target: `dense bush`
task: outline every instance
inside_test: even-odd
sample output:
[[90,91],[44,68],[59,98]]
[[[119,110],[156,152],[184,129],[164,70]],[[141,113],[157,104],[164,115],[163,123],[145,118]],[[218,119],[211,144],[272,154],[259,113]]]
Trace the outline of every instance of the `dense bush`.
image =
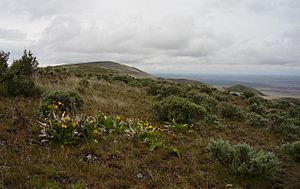
[[163,121],[170,121],[174,119],[177,123],[189,123],[197,121],[197,120],[202,118],[206,115],[207,111],[206,111],[205,107],[201,106],[189,101],[190,100],[181,97],[175,96],[170,96],[168,97],[163,99],[159,101],[154,104],[154,114],[157,119]]
[[279,164],[278,160],[273,153],[260,151],[259,152],[255,151],[252,147],[246,144],[238,144],[233,146],[227,141],[222,140],[213,140],[208,144],[208,148],[210,157],[218,161],[223,165],[231,170],[233,174],[244,177],[264,177],[271,176],[275,173],[278,168]]
[[219,105],[221,106],[220,107],[221,115],[226,118],[237,120],[242,120],[244,116],[243,117],[243,113],[237,106],[230,103],[223,103]]
[[254,103],[250,105],[250,111],[256,113],[260,115],[263,115],[265,113],[265,109],[263,105],[259,105],[255,103]]
[[213,93],[213,95],[212,95],[217,101],[222,102],[227,102],[229,99],[228,95],[224,94],[217,93]]
[[214,98],[204,93],[201,93],[195,90],[190,90],[186,95],[186,96],[188,99],[196,104],[204,106],[208,111],[213,111],[218,104],[218,101]]
[[250,97],[248,100],[249,105],[250,104],[254,104],[255,103],[259,105],[264,103],[265,101],[262,97],[256,96],[252,96],[254,97]]
[[77,112],[82,107],[83,103],[81,96],[79,96],[76,92],[66,91],[58,91],[54,92],[48,92],[44,94],[43,94],[42,98],[41,107],[41,115],[46,116],[54,110],[57,111],[72,113],[73,112]]
[[294,142],[290,144],[286,144],[282,146],[283,151],[290,156],[297,162],[300,163],[300,141],[295,141],[297,142]]
[[250,91],[246,92],[245,93],[244,91],[243,96],[248,99],[249,98],[256,96],[256,94],[254,92]]
[[158,90],[158,94],[160,98],[168,97],[169,96],[174,95],[179,96],[183,96],[185,94],[185,90],[181,86],[174,84],[163,84],[165,85],[161,85],[160,89]]
[[300,106],[295,106],[295,108],[294,106],[290,112],[290,116],[295,118],[299,120],[300,120]]
[[246,121],[248,125],[253,126],[267,126],[268,122],[268,120],[260,115],[252,112],[252,113],[247,114],[247,121]]
[[208,149],[210,157],[220,162],[223,166],[228,167],[232,164],[235,156],[235,149],[230,144],[228,141],[220,140],[212,140],[208,145]]
[[30,76],[37,67],[38,66],[38,62],[36,58],[31,52],[31,51],[24,50],[23,56],[19,59],[13,61],[12,65],[10,68],[13,72],[14,74],[19,75],[26,76]]
[[34,83],[30,78],[32,74],[37,67],[38,63],[37,59],[33,55],[30,51],[25,50],[23,55],[20,59],[14,60],[12,66],[8,67],[7,60],[8,62],[9,53],[0,52],[0,95],[5,96],[34,96],[40,94],[40,90],[36,87]]
[[8,67],[8,61],[10,53],[9,52],[7,53],[3,51],[0,51],[0,80],[2,75],[7,69]]
[[280,110],[281,111],[275,110],[268,114],[269,124],[270,128],[274,131],[285,135],[293,139],[296,138],[300,136],[300,128],[298,124],[298,120],[294,118],[290,117],[290,116],[287,112]]
[[6,94],[10,96],[26,96],[24,97],[33,96],[38,96],[41,94],[41,90],[35,86],[34,82],[30,80],[26,79],[21,80],[15,79],[13,79],[6,82],[6,85],[4,85],[4,89],[6,90]]
[[286,110],[291,107],[291,103],[283,99],[281,99],[277,100],[274,104],[274,108],[285,110]]

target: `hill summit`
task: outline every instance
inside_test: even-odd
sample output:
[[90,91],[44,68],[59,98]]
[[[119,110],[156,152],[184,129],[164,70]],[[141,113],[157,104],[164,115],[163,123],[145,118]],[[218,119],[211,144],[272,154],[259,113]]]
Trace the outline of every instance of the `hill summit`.
[[111,61],[96,61],[94,62],[88,62],[71,64],[67,64],[59,66],[60,67],[67,68],[75,70],[79,70],[84,71],[90,73],[110,73],[117,74],[128,75],[139,78],[152,78],[153,76],[141,70],[134,67],[129,66]]

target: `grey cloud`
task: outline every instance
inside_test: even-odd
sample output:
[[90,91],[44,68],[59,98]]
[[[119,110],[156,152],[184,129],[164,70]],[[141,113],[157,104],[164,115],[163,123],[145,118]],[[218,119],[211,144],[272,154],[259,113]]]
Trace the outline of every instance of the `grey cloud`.
[[80,10],[84,5],[83,3],[80,3],[80,0],[49,0],[45,1],[37,0],[1,0],[0,3],[0,9],[6,12],[17,15],[21,16],[23,15],[27,15],[32,18],[38,18],[51,15],[60,14],[70,11],[74,11],[75,12]]
[[[279,67],[300,68],[300,30],[299,12],[300,6],[300,1],[296,0],[204,0],[200,1],[194,0],[181,1],[177,0],[158,1],[132,0],[127,1],[113,0],[109,1],[99,0],[84,1],[76,0],[52,0],[46,1],[34,0],[30,1],[20,0],[1,0],[0,5],[0,15],[13,21],[17,19],[24,21],[24,24],[14,25],[8,22],[0,21],[2,25],[11,24],[14,30],[0,29],[0,48],[14,48],[18,49],[29,48],[35,51],[43,64],[65,63],[81,61],[104,60],[112,60],[133,65],[150,70],[175,70],[194,71],[211,68],[218,69],[232,67],[252,67],[255,72],[255,67],[274,66],[280,71]],[[38,25],[39,21],[49,22],[48,26],[43,28]]]
[[26,34],[20,31],[11,29],[1,28],[0,29],[0,39],[9,40],[22,40],[26,39]]

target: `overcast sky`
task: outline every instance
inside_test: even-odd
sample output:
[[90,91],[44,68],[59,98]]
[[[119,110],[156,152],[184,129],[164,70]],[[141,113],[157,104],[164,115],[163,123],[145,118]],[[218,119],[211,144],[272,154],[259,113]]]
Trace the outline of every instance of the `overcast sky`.
[[12,59],[18,58],[24,49],[31,49],[38,58],[41,66],[65,63],[104,60],[111,60],[137,67],[152,73],[158,72],[219,73],[278,74],[300,74],[300,0],[144,0],[30,0],[0,0],[0,49],[11,52]]

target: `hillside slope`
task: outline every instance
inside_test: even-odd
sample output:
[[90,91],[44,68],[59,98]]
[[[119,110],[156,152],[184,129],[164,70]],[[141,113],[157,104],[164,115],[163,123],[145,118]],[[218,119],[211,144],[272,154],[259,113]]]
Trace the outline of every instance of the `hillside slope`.
[[70,64],[58,66],[59,67],[75,70],[80,70],[86,72],[99,74],[103,74],[103,73],[107,74],[111,73],[116,74],[122,74],[140,78],[149,78],[154,77],[149,74],[134,67],[127,66],[125,65],[110,61],[100,61],[96,62],[90,62],[82,63]]
[[254,93],[255,94],[261,96],[266,96],[263,93],[251,87],[245,85],[239,84],[237,85],[236,85],[226,88],[226,90],[233,92],[241,93],[250,92]]

